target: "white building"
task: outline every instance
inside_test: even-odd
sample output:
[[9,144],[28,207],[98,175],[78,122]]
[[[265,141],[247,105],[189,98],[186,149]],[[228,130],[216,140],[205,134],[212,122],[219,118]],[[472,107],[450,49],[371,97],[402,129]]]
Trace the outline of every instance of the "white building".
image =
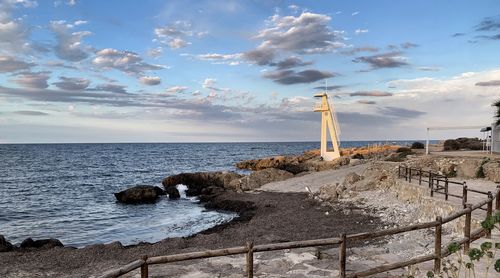
[[500,154],[500,125],[498,125],[492,124],[491,137],[491,149],[492,153]]

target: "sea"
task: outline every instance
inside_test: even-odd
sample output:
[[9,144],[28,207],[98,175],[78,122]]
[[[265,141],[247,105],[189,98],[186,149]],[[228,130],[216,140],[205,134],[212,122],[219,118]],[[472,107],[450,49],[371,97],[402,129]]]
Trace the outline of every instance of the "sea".
[[[240,171],[233,166],[239,161],[277,155],[292,155],[319,148],[319,142],[269,142],[263,143],[114,143],[92,144],[0,144],[0,234],[16,245],[28,237],[35,239],[56,238],[66,245],[76,247],[118,241],[126,245],[142,242],[156,242],[165,238],[188,236],[229,221],[236,217],[236,213],[206,210],[195,197],[188,197],[184,194],[185,186],[179,186],[183,198],[172,201],[165,197],[153,204],[129,205],[118,203],[112,194],[136,185],[161,185],[162,179],[167,176],[184,172],[209,171]],[[342,141],[342,147],[352,147],[379,144],[390,144],[407,145],[414,141]]]

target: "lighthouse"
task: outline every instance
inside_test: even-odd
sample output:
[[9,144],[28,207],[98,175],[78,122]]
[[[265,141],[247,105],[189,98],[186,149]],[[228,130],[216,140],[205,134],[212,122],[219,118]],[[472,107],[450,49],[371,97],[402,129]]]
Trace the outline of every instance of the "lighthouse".
[[[317,103],[314,108],[314,112],[321,112],[321,147],[320,147],[322,159],[326,161],[331,161],[335,159],[340,157],[339,141],[340,129],[336,116],[335,112],[334,107],[326,92],[318,94],[314,96],[322,99]],[[331,141],[331,145],[329,147],[328,140],[328,135]]]

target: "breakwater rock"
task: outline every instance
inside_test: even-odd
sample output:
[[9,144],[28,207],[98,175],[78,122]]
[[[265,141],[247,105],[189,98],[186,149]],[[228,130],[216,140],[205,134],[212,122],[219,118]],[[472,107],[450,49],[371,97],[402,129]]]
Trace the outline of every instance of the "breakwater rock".
[[297,156],[278,156],[259,159],[247,160],[237,163],[235,166],[240,169],[244,169],[256,171],[272,168],[283,170],[291,173],[295,175],[304,172],[314,172],[326,170],[336,169],[344,165],[349,164],[350,158],[346,156],[330,161],[322,161],[319,155],[315,152],[308,152]]
[[203,189],[210,186],[222,187],[223,188],[228,188],[229,184],[232,180],[237,179],[242,177],[242,175],[232,172],[197,172],[193,173],[183,173],[166,177],[162,182],[163,186],[167,188],[181,184],[185,185],[189,188],[185,191],[187,196],[195,196],[200,195]]
[[165,192],[160,188],[156,186],[140,185],[141,186],[136,186],[122,191],[114,194],[117,200],[122,203],[133,204],[148,203],[152,203],[156,202],[160,195],[165,195]]

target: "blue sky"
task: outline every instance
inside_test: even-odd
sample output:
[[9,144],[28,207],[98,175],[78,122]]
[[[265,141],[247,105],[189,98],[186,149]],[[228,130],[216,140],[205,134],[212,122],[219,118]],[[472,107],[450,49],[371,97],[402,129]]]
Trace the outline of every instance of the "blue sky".
[[[342,128],[341,140],[400,139],[419,139],[425,137],[425,127],[432,126],[482,125],[493,122],[491,103],[500,97],[500,1],[160,1],[50,1],[0,0],[0,143],[40,142],[201,142],[224,141],[287,141],[318,140],[319,115],[312,112],[313,95],[328,82]],[[481,135],[475,131],[435,132],[435,138]]]

